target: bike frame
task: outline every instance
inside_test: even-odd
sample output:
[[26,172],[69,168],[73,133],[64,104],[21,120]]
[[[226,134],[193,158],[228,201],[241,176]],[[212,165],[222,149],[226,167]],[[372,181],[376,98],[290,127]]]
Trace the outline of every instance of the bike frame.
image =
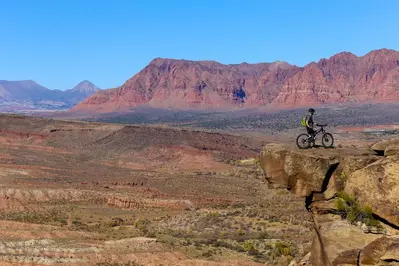
[[319,134],[321,132],[324,134],[325,133],[324,126],[320,126],[320,129],[313,131],[315,132],[314,135],[315,136]]
[[315,131],[315,135],[319,134],[321,132],[325,133],[324,132],[324,127],[320,127],[320,129]]

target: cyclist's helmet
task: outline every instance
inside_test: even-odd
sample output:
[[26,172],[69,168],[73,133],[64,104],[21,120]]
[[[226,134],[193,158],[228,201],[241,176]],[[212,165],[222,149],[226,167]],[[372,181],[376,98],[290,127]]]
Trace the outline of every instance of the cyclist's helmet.
[[316,111],[312,108],[311,107],[308,111],[311,113],[314,113]]

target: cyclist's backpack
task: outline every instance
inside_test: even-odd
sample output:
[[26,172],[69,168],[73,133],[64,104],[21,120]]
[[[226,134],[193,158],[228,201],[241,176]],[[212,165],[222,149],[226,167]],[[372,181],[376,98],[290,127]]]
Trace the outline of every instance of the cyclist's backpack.
[[302,117],[301,121],[301,125],[305,127],[306,127],[306,116],[305,116],[303,117]]

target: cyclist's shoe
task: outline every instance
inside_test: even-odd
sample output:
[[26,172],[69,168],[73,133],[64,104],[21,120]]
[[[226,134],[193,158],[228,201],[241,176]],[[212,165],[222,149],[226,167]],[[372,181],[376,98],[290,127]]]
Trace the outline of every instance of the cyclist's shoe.
[[315,137],[309,136],[311,137],[308,137],[307,141],[311,143],[311,144],[315,144]]

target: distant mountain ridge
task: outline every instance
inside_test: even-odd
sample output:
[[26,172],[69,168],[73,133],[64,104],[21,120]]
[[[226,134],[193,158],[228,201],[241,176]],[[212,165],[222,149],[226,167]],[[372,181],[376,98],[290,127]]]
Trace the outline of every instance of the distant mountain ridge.
[[86,80],[84,80],[75,86],[74,88],[64,91],[64,96],[63,98],[71,107],[84,100],[91,95],[95,93],[100,90],[99,88],[92,83]]
[[7,93],[7,97],[1,97],[0,95],[0,100],[9,100],[7,101],[16,100],[26,100],[37,101],[43,99],[53,100],[57,99],[58,95],[62,92],[58,90],[51,90],[31,80],[13,81],[0,80],[0,88]]
[[78,84],[73,88],[69,90],[66,91],[69,92],[77,92],[86,93],[90,93],[90,94],[99,90],[99,88],[89,81],[88,80],[84,80]]
[[83,81],[70,90],[63,91],[59,90],[51,90],[31,80],[14,81],[0,80],[0,112],[26,112],[38,110],[64,110],[69,109],[100,89],[87,80]]
[[160,108],[168,107],[194,109],[221,108],[233,108],[242,104],[246,107],[257,107],[274,104],[304,105],[318,103],[332,103],[399,100],[399,51],[387,49],[373,50],[365,55],[360,57],[348,52],[339,53],[327,59],[322,59],[317,62],[312,62],[302,68],[282,62],[251,64],[246,63],[226,65],[213,61],[197,61],[157,58],[151,61],[145,68],[128,80],[120,87],[97,92],[72,108],[73,111],[108,112],[126,110],[141,105],[147,105]]

